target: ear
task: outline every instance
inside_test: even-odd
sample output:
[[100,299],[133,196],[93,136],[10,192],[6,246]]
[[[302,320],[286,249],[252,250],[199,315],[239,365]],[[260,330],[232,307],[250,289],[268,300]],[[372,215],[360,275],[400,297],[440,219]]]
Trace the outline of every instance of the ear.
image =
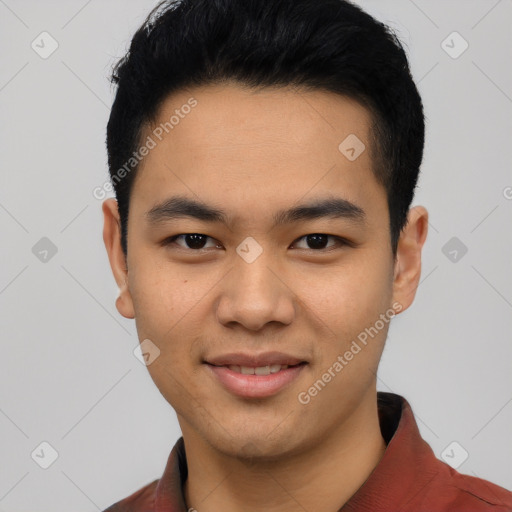
[[120,291],[118,298],[116,300],[116,307],[120,314],[126,318],[132,319],[135,317],[133,303],[130,293],[128,283],[128,272],[125,255],[122,250],[121,241],[121,225],[118,210],[118,204],[115,199],[109,198],[103,202],[102,207],[104,218],[103,238],[113,274]]
[[401,311],[407,309],[413,302],[418,287],[421,274],[421,255],[423,246],[427,237],[428,225],[428,211],[422,206],[417,206],[409,210],[407,222],[400,236],[397,248],[397,254],[395,262],[393,286],[393,300],[399,303],[402,307]]

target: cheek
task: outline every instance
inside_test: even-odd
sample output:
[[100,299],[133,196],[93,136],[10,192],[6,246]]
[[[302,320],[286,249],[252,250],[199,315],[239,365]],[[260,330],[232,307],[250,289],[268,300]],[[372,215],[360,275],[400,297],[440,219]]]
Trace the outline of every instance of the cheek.
[[194,390],[194,374],[197,370],[194,347],[203,334],[207,303],[206,296],[212,286],[209,279],[200,281],[189,278],[169,266],[144,264],[130,274],[130,289],[134,303],[136,328],[140,341],[148,339],[158,347],[159,355],[147,368],[152,380],[165,398],[179,413],[199,403],[201,390]]
[[355,259],[345,265],[330,269],[328,273],[317,274],[313,277],[302,279],[302,287],[304,300],[328,328],[345,340],[372,324],[388,309],[392,295],[392,283],[388,278],[388,268],[381,263],[369,260],[365,261]]
[[152,375],[159,371],[163,373],[168,369],[179,375],[182,369],[186,372],[194,371],[197,357],[197,342],[204,336],[205,320],[212,315],[211,294],[215,292],[215,285],[222,277],[221,273],[204,271],[200,272],[197,267],[187,269],[182,266],[173,265],[168,262],[161,262],[141,257],[143,263],[130,267],[129,285],[135,311],[135,319],[139,340],[149,339],[159,348],[160,354],[158,359],[159,365],[149,365],[148,369]]
[[194,324],[193,319],[198,313],[202,299],[204,299],[212,285],[210,276],[204,274],[204,279],[199,279],[190,272],[189,275],[175,265],[143,257],[139,260],[145,263],[130,268],[129,284],[135,310],[135,316],[140,336],[149,337],[153,336],[163,343],[167,342],[168,336],[183,323],[190,323]]

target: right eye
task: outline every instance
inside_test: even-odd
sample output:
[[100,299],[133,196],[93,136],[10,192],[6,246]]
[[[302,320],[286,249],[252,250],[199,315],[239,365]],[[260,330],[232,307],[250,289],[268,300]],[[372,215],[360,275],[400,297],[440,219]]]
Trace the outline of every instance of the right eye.
[[[163,241],[161,245],[167,246],[178,245],[180,248],[187,249],[194,251],[197,251],[210,248],[215,247],[219,248],[220,244],[210,237],[206,235],[197,233],[186,233],[172,236]],[[213,246],[209,247],[205,247],[206,241],[209,239],[215,242]],[[179,240],[183,243],[178,243]]]

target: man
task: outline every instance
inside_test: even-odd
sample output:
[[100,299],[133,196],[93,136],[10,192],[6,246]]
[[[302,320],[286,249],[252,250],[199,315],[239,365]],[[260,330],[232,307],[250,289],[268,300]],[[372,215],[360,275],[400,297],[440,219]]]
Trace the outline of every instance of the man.
[[119,85],[107,129],[109,167],[117,198],[104,201],[104,241],[120,293],[115,306],[125,318],[134,318],[148,370],[161,393],[176,411],[183,437],[173,447],[163,476],[106,510],[110,511],[326,511],[512,511],[512,493],[489,482],[460,474],[439,460],[421,437],[408,402],[396,394],[376,392],[376,374],[391,319],[412,304],[421,275],[421,252],[427,235],[428,213],[422,206],[411,208],[425,142],[423,110],[402,46],[387,28],[346,0],[186,0],[159,4],[133,38],[129,53],[117,65],[112,79]]

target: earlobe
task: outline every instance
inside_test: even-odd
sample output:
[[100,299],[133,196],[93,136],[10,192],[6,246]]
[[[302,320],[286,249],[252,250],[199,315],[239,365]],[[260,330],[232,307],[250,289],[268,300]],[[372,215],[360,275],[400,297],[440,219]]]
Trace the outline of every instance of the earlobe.
[[426,240],[428,229],[428,211],[422,206],[417,206],[409,210],[407,223],[402,232],[398,244],[394,273],[393,292],[393,300],[399,303],[402,307],[402,312],[412,304],[418,287],[421,274],[421,255],[423,246]]
[[116,282],[120,290],[118,298],[116,300],[116,307],[121,315],[132,320],[135,317],[133,303],[129,289],[128,282],[128,272],[126,259],[121,246],[121,227],[117,202],[115,199],[109,198],[103,202],[102,209],[104,216],[103,238],[112,271]]

